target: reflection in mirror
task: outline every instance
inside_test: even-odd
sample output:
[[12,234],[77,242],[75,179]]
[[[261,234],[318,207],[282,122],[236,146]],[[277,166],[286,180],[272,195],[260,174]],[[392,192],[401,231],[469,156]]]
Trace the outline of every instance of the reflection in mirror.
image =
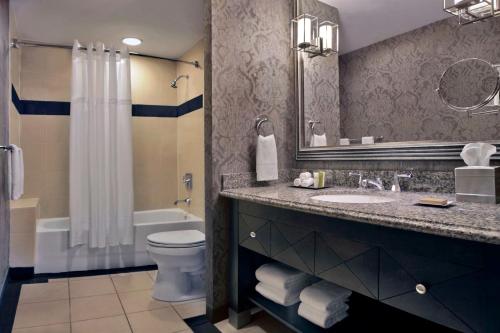
[[471,111],[476,110],[488,104],[497,94],[500,87],[500,81],[498,69],[486,61],[479,59],[471,58],[461,60],[449,67],[443,74],[440,81],[438,92],[440,96],[449,107],[458,111]]

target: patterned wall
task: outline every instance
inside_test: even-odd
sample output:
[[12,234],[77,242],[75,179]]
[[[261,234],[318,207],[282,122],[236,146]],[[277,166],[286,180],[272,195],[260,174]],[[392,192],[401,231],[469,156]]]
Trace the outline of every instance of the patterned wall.
[[226,173],[255,171],[255,155],[256,133],[254,127],[254,119],[260,114],[267,114],[273,120],[278,149],[279,169],[289,168],[293,162],[295,146],[295,140],[289,140],[290,133],[295,133],[293,59],[289,45],[289,22],[292,11],[292,2],[288,0],[210,0],[207,14],[211,20],[207,25],[208,42],[206,62],[212,68],[207,68],[205,98],[206,126],[206,192],[207,196],[206,213],[208,272],[207,310],[210,317],[217,319],[226,315],[228,270],[228,238],[227,202],[217,196],[221,186],[221,174]]
[[467,141],[497,139],[500,132],[500,123],[495,116],[469,118],[464,114],[460,114],[446,107],[441,101],[436,91],[441,74],[449,65],[463,58],[476,57],[495,63],[500,62],[500,18],[492,19],[481,23],[459,26],[455,18],[450,18],[347,54],[340,57],[340,76],[341,128],[343,137],[356,138],[363,136],[384,136],[386,141],[436,140],[453,141]]
[[[310,128],[307,124],[308,120],[321,121],[321,123],[314,132],[317,134],[325,133],[327,137],[327,145],[337,145],[340,134],[339,86],[339,73],[338,56],[334,55],[327,57],[318,57],[310,58],[305,54],[301,54],[304,61],[304,118],[306,126],[305,131],[305,142],[306,146],[310,145],[311,132]],[[327,20],[335,23],[339,22],[337,9],[316,0],[301,0],[301,7],[298,13],[308,13],[318,17],[318,23]]]
[[[8,128],[9,92],[10,87],[9,78],[9,4],[8,0],[0,0],[0,142],[3,146],[8,140]],[[3,290],[4,280],[8,270],[9,248],[9,211],[7,195],[7,185],[5,181],[7,178],[7,167],[6,154],[0,151],[0,290]]]

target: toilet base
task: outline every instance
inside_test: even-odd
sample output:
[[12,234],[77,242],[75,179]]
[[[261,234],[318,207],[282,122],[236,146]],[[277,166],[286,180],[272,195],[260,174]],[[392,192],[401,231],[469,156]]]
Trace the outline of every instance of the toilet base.
[[178,269],[170,268],[162,271],[160,267],[159,267],[155,284],[154,285],[152,297],[155,299],[162,301],[175,302],[184,301],[202,298],[206,297],[204,278],[204,271],[198,271],[195,273],[187,272],[183,272]]

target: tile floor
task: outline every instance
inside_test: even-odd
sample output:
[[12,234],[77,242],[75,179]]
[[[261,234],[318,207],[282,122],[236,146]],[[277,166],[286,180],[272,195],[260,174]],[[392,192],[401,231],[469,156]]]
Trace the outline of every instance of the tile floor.
[[47,283],[27,284],[22,286],[15,318],[13,333],[147,333],[151,332],[178,333],[193,332],[183,319],[199,316],[205,314],[205,299],[183,302],[163,302],[152,299],[150,295],[156,271],[139,272],[71,278],[51,279]]
[[262,311],[252,316],[252,322],[246,326],[240,329],[236,329],[230,325],[227,319],[214,325],[223,333],[293,333],[293,331],[288,328],[278,321],[266,313]]

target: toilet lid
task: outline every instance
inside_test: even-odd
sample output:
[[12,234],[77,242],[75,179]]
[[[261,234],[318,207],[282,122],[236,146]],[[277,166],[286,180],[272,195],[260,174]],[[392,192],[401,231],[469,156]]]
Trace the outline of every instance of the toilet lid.
[[193,247],[203,245],[205,242],[205,235],[201,232],[197,230],[182,230],[176,231],[161,232],[148,235],[147,238],[148,242],[156,246],[173,247]]

